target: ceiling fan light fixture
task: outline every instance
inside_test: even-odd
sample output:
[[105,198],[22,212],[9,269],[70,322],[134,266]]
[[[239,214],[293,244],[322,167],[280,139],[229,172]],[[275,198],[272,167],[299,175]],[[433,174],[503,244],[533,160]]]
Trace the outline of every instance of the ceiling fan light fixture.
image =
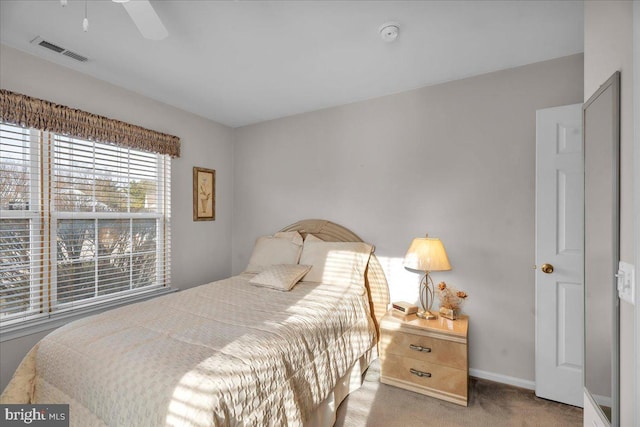
[[130,1],[122,4],[144,38],[152,40],[162,40],[168,36],[168,32],[149,0],[138,0],[136,1]]
[[88,14],[88,0],[85,0],[85,11],[84,18],[82,24],[83,30],[84,32],[88,32],[89,27]]
[[126,3],[130,1],[131,0],[111,0],[115,3]]

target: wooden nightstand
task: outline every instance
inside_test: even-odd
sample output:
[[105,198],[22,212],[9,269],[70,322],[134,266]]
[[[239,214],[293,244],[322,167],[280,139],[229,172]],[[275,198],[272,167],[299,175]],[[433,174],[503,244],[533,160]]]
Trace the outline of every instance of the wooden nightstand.
[[381,368],[381,382],[465,406],[468,404],[468,317],[464,316],[454,321],[439,317],[432,320],[419,319],[416,315],[404,316],[389,312],[383,318],[380,324],[381,335],[380,346]]

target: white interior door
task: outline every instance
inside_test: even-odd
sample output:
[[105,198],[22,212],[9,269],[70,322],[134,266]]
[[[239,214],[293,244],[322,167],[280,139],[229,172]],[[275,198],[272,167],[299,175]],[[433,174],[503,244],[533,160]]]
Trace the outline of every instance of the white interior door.
[[536,269],[535,277],[536,297],[536,326],[535,369],[536,395],[540,397],[582,407],[583,403],[583,314],[583,277],[584,195],[582,123],[582,104],[565,106],[538,110],[536,116]]

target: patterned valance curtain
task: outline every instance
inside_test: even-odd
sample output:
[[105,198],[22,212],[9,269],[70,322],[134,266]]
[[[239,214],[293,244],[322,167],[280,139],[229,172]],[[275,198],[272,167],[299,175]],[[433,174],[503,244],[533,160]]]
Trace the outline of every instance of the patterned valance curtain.
[[180,157],[180,141],[178,137],[154,131],[138,126],[35,98],[5,90],[0,88],[0,100],[1,120],[8,123],[25,127],[29,127],[87,140],[118,145],[134,149],[168,155],[172,157]]

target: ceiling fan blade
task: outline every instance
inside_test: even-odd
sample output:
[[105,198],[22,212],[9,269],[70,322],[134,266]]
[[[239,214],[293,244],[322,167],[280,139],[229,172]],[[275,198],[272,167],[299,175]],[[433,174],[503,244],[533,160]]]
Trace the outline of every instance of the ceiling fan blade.
[[168,32],[157,14],[148,0],[133,0],[122,4],[144,38],[155,40],[162,40],[168,36]]

